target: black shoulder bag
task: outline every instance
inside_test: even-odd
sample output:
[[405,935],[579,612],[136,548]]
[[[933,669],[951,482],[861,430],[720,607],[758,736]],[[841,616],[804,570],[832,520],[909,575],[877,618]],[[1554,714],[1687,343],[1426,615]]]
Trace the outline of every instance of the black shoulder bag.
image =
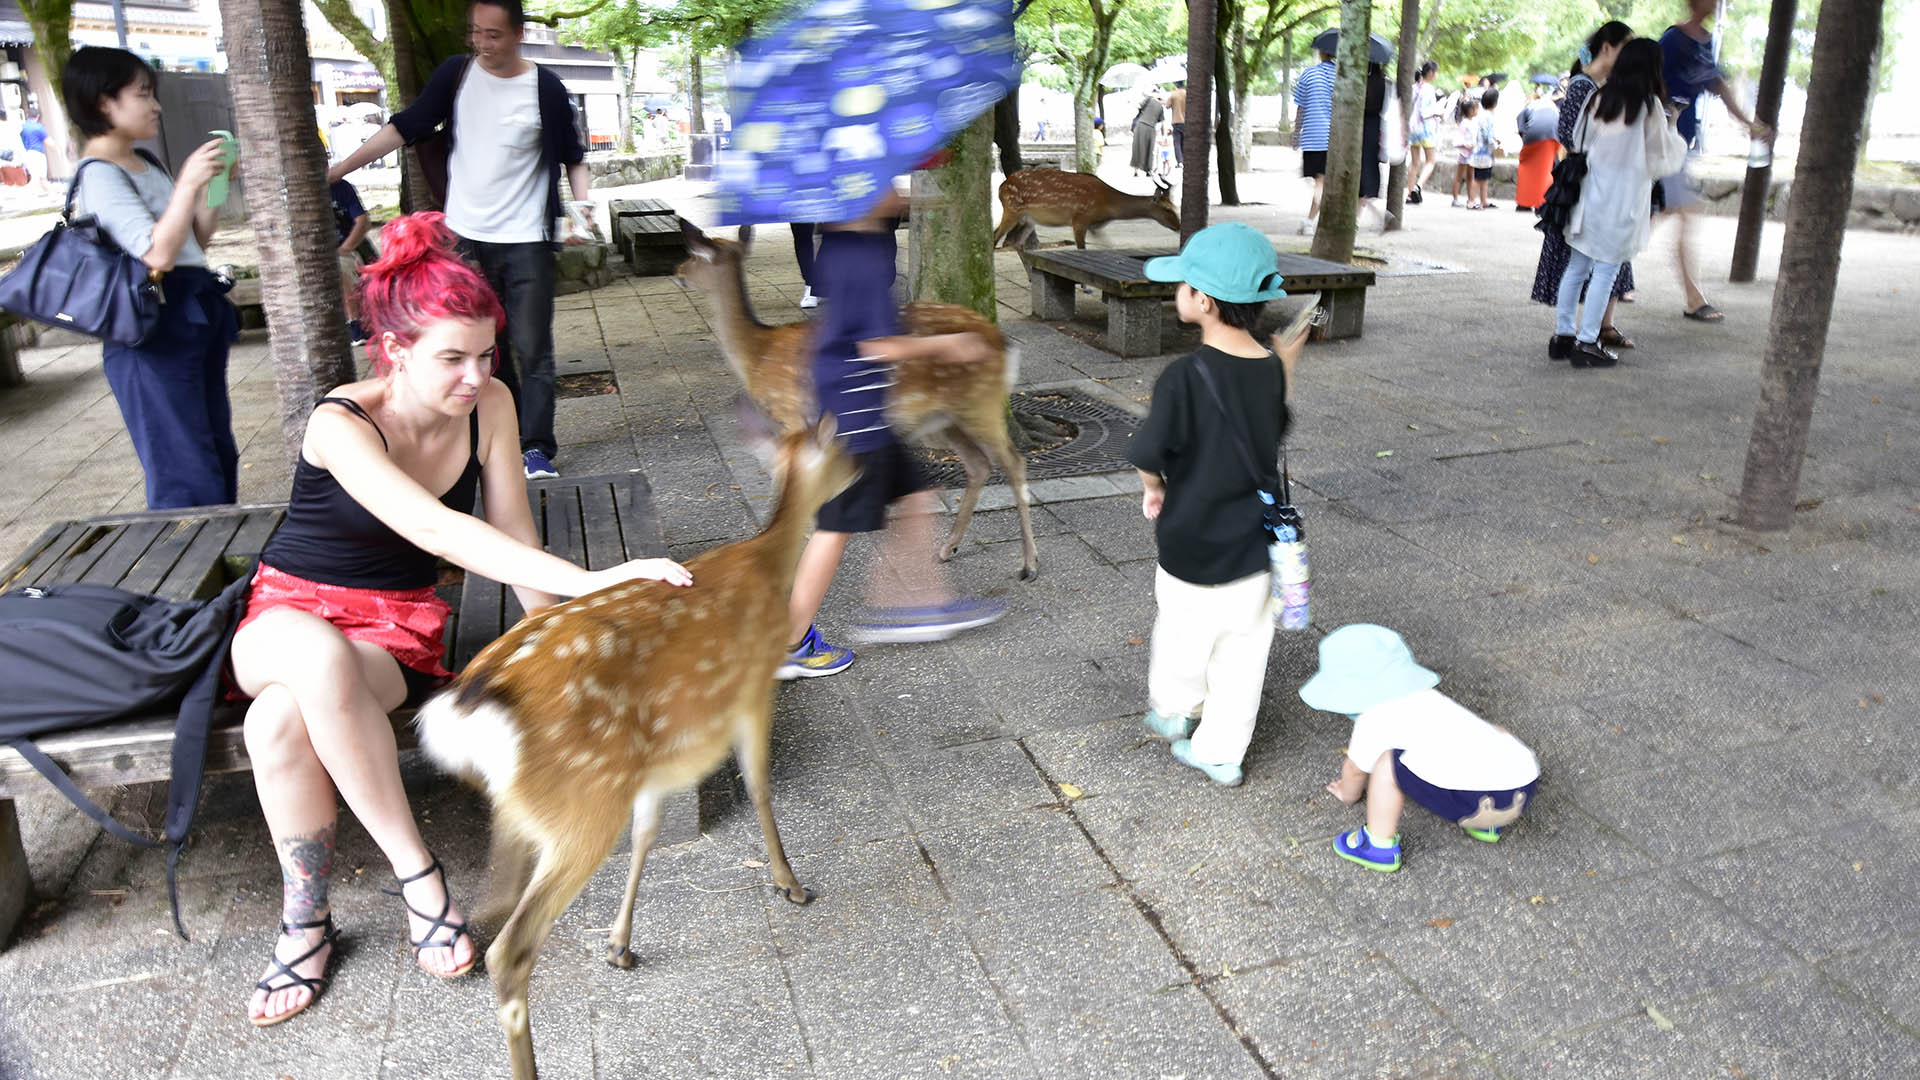
[[[141,345],[159,322],[164,297],[157,279],[144,262],[129,255],[100,228],[95,214],[73,218],[73,205],[84,169],[101,159],[83,159],[69,183],[60,223],[23,253],[16,268],[0,280],[0,308],[47,325],[76,331],[114,344]],[[136,150],[153,168],[165,168],[145,150]]]
[[1538,219],[1534,228],[1550,235],[1563,237],[1573,211],[1578,204],[1587,169],[1586,146],[1587,120],[1598,94],[1597,90],[1583,106],[1573,134],[1574,143],[1566,157],[1553,166],[1551,184],[1536,212]]

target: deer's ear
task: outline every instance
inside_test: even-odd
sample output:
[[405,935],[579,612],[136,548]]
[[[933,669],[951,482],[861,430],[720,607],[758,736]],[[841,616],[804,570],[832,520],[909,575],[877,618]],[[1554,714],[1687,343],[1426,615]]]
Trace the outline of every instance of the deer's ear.
[[825,412],[815,427],[814,436],[817,444],[824,447],[832,444],[837,434],[837,421],[833,414]]

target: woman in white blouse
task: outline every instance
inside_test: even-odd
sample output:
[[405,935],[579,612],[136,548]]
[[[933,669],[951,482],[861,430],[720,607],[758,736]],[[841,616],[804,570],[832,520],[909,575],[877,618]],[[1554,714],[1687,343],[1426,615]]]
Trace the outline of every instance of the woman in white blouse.
[[1684,163],[1687,148],[1666,108],[1660,45],[1652,39],[1633,39],[1622,47],[1606,82],[1589,100],[1576,123],[1572,150],[1586,152],[1587,171],[1564,235],[1572,253],[1559,287],[1556,311],[1556,345],[1572,340],[1570,359],[1574,367],[1606,367],[1617,363],[1618,355],[1598,343],[1606,305],[1586,304],[1576,327],[1575,312],[1585,284],[1591,297],[1607,297],[1621,265],[1647,246],[1650,228],[1652,186],[1656,178],[1671,174]]

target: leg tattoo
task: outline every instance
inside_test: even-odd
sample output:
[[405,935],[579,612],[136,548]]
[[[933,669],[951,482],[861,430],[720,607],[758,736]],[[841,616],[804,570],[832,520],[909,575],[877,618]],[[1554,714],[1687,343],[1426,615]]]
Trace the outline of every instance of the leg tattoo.
[[329,909],[328,893],[335,852],[335,826],[324,826],[310,834],[285,838],[278,844],[283,880],[283,921],[290,924],[315,921],[324,918]]

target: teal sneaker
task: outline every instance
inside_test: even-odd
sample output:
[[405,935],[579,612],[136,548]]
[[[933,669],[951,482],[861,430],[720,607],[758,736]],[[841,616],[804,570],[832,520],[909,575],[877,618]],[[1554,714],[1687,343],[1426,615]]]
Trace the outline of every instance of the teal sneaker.
[[1365,829],[1361,828],[1336,837],[1334,846],[1337,853],[1343,858],[1371,869],[1382,872],[1395,872],[1401,867],[1401,849],[1396,835],[1392,844],[1388,846],[1374,845]]
[[1171,744],[1171,755],[1177,760],[1201,771],[1217,784],[1229,787],[1239,786],[1243,780],[1243,771],[1237,763],[1219,764],[1204,763],[1192,757],[1191,740],[1186,738],[1181,738]]
[[855,656],[850,649],[830,644],[820,636],[815,626],[810,625],[806,635],[777,671],[775,677],[781,681],[827,676],[839,673],[852,664]]
[[1502,837],[1502,832],[1501,828],[1484,829],[1462,826],[1467,835],[1477,840],[1488,843],[1498,843]]
[[1152,734],[1170,741],[1182,740],[1188,738],[1195,718],[1182,716],[1168,717],[1150,709],[1143,718],[1143,723]]

